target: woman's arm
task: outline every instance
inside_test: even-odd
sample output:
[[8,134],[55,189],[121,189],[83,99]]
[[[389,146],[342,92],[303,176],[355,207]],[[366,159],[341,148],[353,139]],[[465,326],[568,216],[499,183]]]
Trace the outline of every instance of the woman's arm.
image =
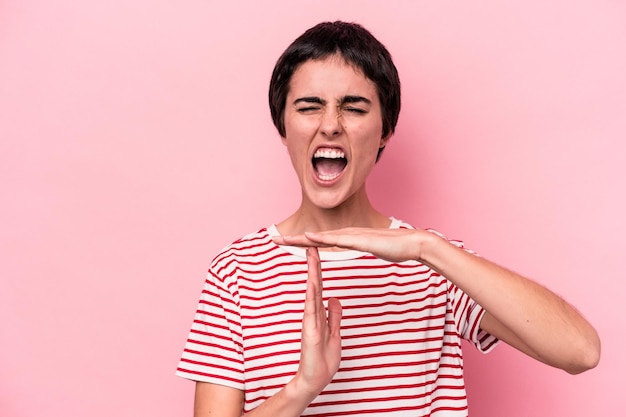
[[222,385],[198,381],[195,388],[194,411],[194,417],[218,416],[225,417],[241,417],[243,408],[244,395],[243,391]]
[[[194,406],[194,417],[241,417],[243,412],[244,398],[244,392],[240,390],[222,385],[204,382],[196,382]],[[267,400],[261,405],[245,415],[251,417],[296,417],[300,416],[303,410],[308,406],[308,402],[302,396],[298,396],[295,391],[289,385]]]
[[545,363],[572,373],[579,373],[596,366],[600,356],[600,340],[595,330],[587,320],[569,304],[552,292],[527,278],[459,248],[433,233],[422,230],[404,229],[383,229],[349,228],[340,230],[274,238],[277,243],[302,246],[339,247],[369,252],[381,258],[399,262],[413,259],[425,263],[444,276],[479,303],[487,311],[481,322],[481,328],[525,353]]
[[600,355],[600,340],[595,330],[583,316],[560,297],[539,284],[516,273],[457,247],[436,236],[427,240],[422,249],[422,261],[428,264],[464,291],[486,310],[480,325],[482,329],[527,354],[545,363],[574,374],[593,368],[597,365]]

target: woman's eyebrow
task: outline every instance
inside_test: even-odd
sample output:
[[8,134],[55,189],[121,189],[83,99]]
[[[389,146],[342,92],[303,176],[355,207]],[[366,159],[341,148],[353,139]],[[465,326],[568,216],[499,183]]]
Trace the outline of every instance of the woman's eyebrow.
[[347,95],[348,96],[344,96],[340,101],[340,104],[358,103],[362,103],[371,104],[371,100],[367,98],[361,96],[357,96]]
[[[347,95],[338,100],[338,104],[342,104],[361,103],[371,104],[371,100],[365,97],[351,95]],[[315,96],[307,96],[305,97],[301,97],[294,100],[293,104],[304,103],[311,103],[323,105],[327,105],[327,101]]]
[[326,101],[318,97],[312,96],[310,97],[303,97],[296,99],[293,103],[294,105],[302,102],[307,103],[311,103],[325,105]]

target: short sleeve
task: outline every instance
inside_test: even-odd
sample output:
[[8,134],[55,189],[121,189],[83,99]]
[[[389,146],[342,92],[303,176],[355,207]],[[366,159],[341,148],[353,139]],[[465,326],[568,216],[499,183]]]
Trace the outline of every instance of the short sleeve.
[[480,323],[486,311],[476,302],[452,283],[448,281],[449,288],[448,292],[452,307],[455,323],[461,337],[467,340],[471,343],[482,353],[488,353],[498,344],[499,340],[495,337],[480,328]]
[[[461,337],[473,344],[481,353],[488,353],[499,343],[499,339],[480,328],[480,323],[486,311],[486,310],[453,283],[448,280],[448,296],[451,303],[456,327]],[[464,247],[463,242],[456,240],[449,240],[440,233],[433,230],[428,230],[447,240],[454,245],[468,252],[475,256],[478,256],[475,252]]]
[[208,274],[203,288],[198,306],[183,353],[176,371],[176,375],[193,380],[219,384],[243,390],[244,386],[244,373],[241,322],[235,281],[220,277],[212,268]]

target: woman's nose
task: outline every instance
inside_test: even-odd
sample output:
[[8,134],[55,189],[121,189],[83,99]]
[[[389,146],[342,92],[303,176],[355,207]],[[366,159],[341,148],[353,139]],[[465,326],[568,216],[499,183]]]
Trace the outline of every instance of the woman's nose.
[[337,109],[327,108],[324,112],[321,117],[321,121],[320,130],[323,134],[329,137],[333,137],[339,135],[343,129],[341,117],[341,112]]

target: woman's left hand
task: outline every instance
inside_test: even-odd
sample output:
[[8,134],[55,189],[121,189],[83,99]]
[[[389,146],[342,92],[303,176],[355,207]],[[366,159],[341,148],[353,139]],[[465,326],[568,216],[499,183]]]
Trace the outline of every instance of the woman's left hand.
[[408,260],[420,260],[424,243],[432,239],[440,239],[434,234],[420,229],[386,229],[358,228],[354,227],[321,232],[306,232],[301,235],[273,237],[274,242],[280,245],[285,245],[307,247],[335,247],[371,253],[380,258],[394,262],[400,262]]

